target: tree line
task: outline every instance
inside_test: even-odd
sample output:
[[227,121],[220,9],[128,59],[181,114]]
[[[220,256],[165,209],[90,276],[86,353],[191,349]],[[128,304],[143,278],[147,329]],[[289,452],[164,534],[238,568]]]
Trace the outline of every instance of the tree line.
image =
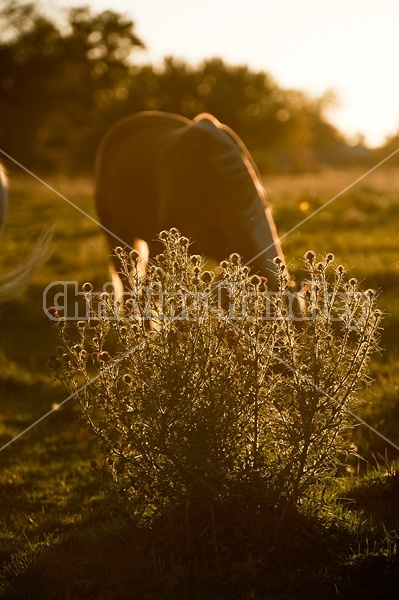
[[140,111],[153,109],[177,113],[192,118],[201,112],[209,112],[234,129],[244,140],[262,171],[268,172],[283,171],[296,172],[326,165],[340,166],[348,161],[364,160],[369,152],[354,152],[343,136],[324,116],[331,99],[329,94],[315,99],[298,90],[283,89],[268,73],[250,70],[246,65],[233,66],[216,57],[195,67],[169,56],[160,68],[150,64],[138,66],[134,61],[138,51],[145,48],[131,20],[113,11],[94,13],[87,8],[76,8],[68,10],[64,24],[60,23],[33,3],[26,4],[18,0],[7,0],[0,14],[0,147],[24,164],[50,171],[69,173],[92,171],[98,143],[106,129],[118,119]]

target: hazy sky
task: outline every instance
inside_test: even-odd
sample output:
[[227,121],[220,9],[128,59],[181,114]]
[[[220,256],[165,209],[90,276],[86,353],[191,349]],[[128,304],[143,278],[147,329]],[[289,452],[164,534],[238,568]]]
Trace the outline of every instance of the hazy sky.
[[339,98],[339,106],[329,113],[329,119],[350,136],[363,131],[369,144],[375,145],[383,141],[386,135],[399,131],[399,80],[397,74],[397,62],[399,51],[399,0],[201,0],[94,0],[42,0],[41,4],[55,10],[57,6],[73,6],[90,5],[96,10],[109,9],[130,15],[136,25],[136,32],[149,48],[135,57],[141,61],[157,63],[166,55],[172,55],[195,64],[206,58],[218,56],[233,64],[247,64],[253,68],[271,73],[280,85],[303,90],[317,96],[329,89],[334,90]]

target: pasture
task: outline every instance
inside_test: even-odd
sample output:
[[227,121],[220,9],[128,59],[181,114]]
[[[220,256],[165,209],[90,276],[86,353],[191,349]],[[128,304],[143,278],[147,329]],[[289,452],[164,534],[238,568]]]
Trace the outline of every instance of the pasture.
[[[157,598],[190,599],[394,598],[399,584],[397,545],[399,526],[399,452],[363,424],[353,432],[353,441],[361,458],[353,458],[329,495],[322,521],[305,515],[280,531],[280,538],[243,554],[233,545],[208,558],[168,550],[164,532],[139,530],[130,521],[122,503],[108,490],[100,448],[81,420],[72,399],[1,452],[0,496],[1,508],[0,557],[2,564],[0,587],[3,598],[72,599]],[[303,255],[309,248],[320,254],[332,252],[366,288],[379,290],[379,307],[386,315],[381,339],[382,353],[373,360],[370,374],[374,382],[363,394],[365,402],[358,415],[398,446],[399,400],[399,258],[398,249],[399,171],[387,168],[374,172],[331,202],[328,206],[297,228],[294,227],[361,176],[361,171],[327,171],[315,174],[267,177],[265,184],[290,270],[300,283]],[[1,239],[0,270],[5,273],[27,255],[42,227],[55,226],[51,258],[23,296],[0,306],[0,443],[1,447],[65,399],[65,391],[54,380],[46,362],[58,343],[56,332],[43,313],[43,289],[54,280],[89,282],[98,290],[108,278],[106,244],[99,227],[41,183],[10,168],[10,206],[6,226]],[[90,179],[45,178],[54,189],[95,218]]]

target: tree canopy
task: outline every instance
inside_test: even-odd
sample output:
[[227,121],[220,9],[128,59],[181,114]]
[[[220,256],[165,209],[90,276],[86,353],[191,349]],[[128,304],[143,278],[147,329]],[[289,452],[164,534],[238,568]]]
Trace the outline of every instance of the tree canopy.
[[195,67],[170,57],[165,59],[161,69],[152,65],[137,66],[133,63],[136,53],[145,47],[130,19],[111,10],[94,14],[88,7],[68,10],[65,24],[60,24],[32,3],[24,3],[19,0],[8,0],[0,13],[0,110],[2,117],[0,124],[0,145],[9,154],[32,167],[67,172],[91,171],[99,140],[107,128],[118,119],[139,111],[153,109],[178,113],[190,118],[201,112],[209,112],[236,131],[244,140],[262,170],[296,171],[337,163],[349,148],[342,134],[326,120],[325,111],[331,98],[328,94],[315,100],[297,90],[282,89],[266,72],[255,72],[245,65],[231,66],[216,57]]

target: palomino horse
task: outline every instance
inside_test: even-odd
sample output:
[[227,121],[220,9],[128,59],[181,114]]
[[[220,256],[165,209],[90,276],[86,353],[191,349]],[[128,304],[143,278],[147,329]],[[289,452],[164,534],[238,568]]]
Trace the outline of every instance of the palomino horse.
[[[147,243],[150,257],[156,255],[160,249],[156,240],[159,231],[175,227],[191,240],[193,253],[203,254],[219,262],[235,251],[252,267],[252,272],[267,277],[271,289],[276,288],[275,267],[271,259],[283,256],[275,226],[255,164],[243,143],[233,131],[208,114],[201,114],[192,121],[177,115],[154,111],[137,114],[117,122],[106,135],[101,145],[96,165],[96,206],[101,223],[107,234],[110,247],[120,246],[122,241],[138,249],[143,240]],[[115,271],[119,271],[118,258],[114,258]]]
[[[38,241],[32,253],[26,262],[20,264],[11,272],[0,278],[0,302],[8,300],[23,292],[29,283],[34,274],[38,271],[45,261],[47,257],[49,243],[52,235],[51,232],[44,232]],[[7,210],[8,190],[8,184],[6,174],[0,162],[0,234],[4,224]]]

